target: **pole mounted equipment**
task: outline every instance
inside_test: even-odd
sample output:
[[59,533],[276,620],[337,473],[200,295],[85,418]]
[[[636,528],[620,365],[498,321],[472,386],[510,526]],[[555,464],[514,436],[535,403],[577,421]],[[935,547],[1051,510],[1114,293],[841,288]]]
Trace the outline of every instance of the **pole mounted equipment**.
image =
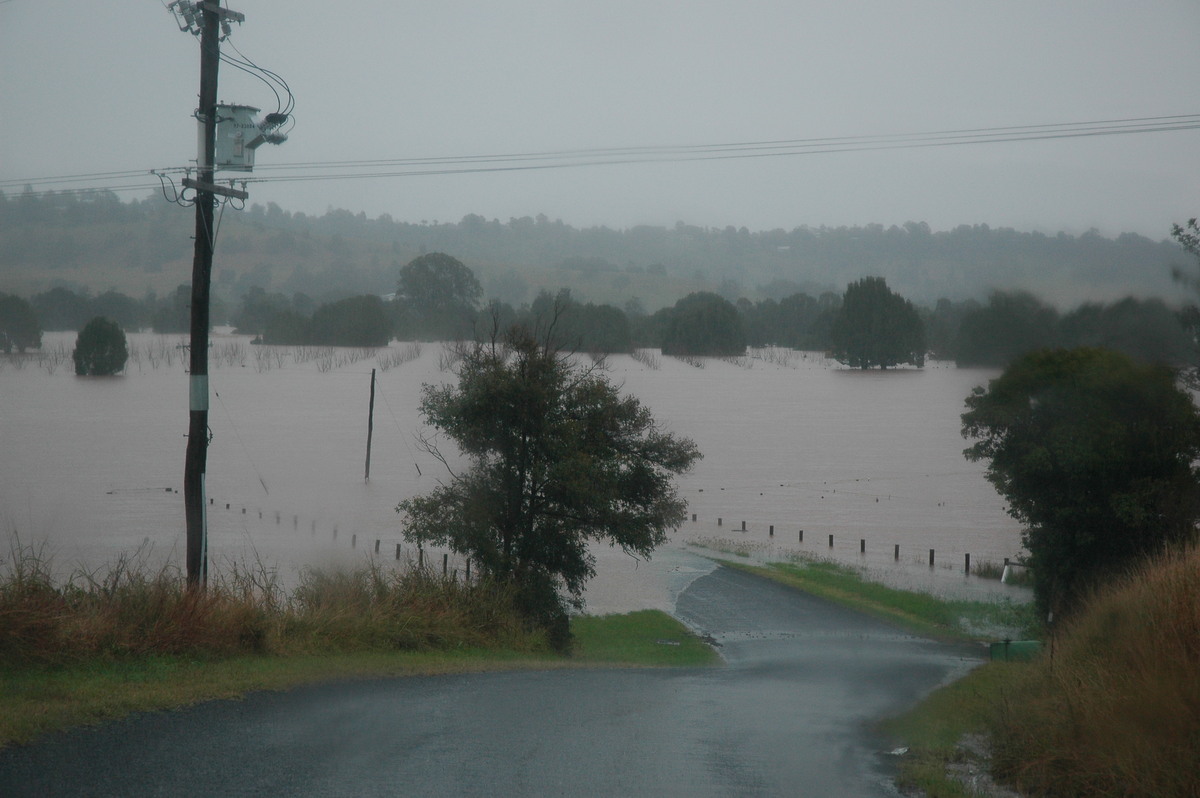
[[208,370],[211,274],[215,239],[214,210],[219,198],[247,200],[246,191],[216,185],[216,171],[222,169],[245,172],[253,170],[254,152],[263,143],[281,144],[287,137],[278,129],[289,120],[292,96],[288,89],[288,103],[259,122],[252,118],[259,109],[250,106],[222,105],[217,102],[218,70],[222,60],[271,84],[270,76],[287,91],[286,83],[246,59],[227,59],[221,55],[220,44],[230,36],[232,23],[242,23],[245,16],[207,0],[175,0],[167,6],[181,30],[200,38],[200,80],[199,103],[195,115],[198,122],[197,176],[183,178],[183,186],[195,190],[195,245],[191,284],[189,374],[189,423],[184,475],[186,539],[186,570],[188,586],[202,588],[207,584],[208,560],[206,498],[209,393]]

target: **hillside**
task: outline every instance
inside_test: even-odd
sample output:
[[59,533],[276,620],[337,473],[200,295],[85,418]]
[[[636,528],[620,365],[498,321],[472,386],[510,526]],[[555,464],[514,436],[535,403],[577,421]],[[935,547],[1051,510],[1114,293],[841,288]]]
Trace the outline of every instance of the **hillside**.
[[[539,290],[569,287],[577,299],[622,305],[635,298],[650,312],[696,290],[714,290],[731,297],[780,298],[800,289],[815,296],[826,290],[840,293],[849,281],[868,275],[882,275],[897,292],[929,306],[939,299],[983,298],[991,289],[1026,289],[1063,306],[1130,295],[1178,299],[1185,296],[1169,275],[1172,264],[1187,262],[1177,245],[1128,233],[1111,240],[1092,231],[1079,236],[962,226],[950,231],[931,231],[924,223],[760,231],[691,227],[576,228],[542,216],[501,221],[470,215],[457,222],[403,222],[332,209],[320,217],[288,213],[274,204],[220,212],[213,292],[234,302],[253,286],[286,293],[303,292],[317,298],[393,291],[399,267],[422,252],[450,252],[477,272],[486,294],[518,305],[532,300]],[[27,296],[58,285],[97,292],[114,289],[136,297],[152,291],[161,296],[190,279],[194,212],[156,196],[124,204],[109,193],[81,199],[73,194],[25,194],[0,198],[0,291]]]

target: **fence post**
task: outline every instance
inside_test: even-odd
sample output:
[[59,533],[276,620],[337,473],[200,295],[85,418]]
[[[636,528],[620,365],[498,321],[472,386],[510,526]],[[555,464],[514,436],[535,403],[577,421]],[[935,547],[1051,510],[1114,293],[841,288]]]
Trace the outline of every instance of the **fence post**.
[[860,554],[865,554],[865,539],[860,539]]
[[971,558],[970,553],[965,553],[965,566],[964,573],[968,575],[970,574],[970,560]]
[[899,544],[895,544],[894,549],[894,560],[897,561],[899,560],[900,552],[900,548]]
[[834,537],[833,534],[829,534],[828,537],[828,546],[831,550],[833,547],[833,541]]
[[378,554],[380,550],[380,545],[381,541],[378,539],[376,539],[374,547],[374,554]]
[[935,561],[935,551],[932,547],[929,551],[929,566],[930,568],[934,567]]
[[722,518],[718,517],[717,521],[717,525],[720,526],[722,526]]
[[741,523],[741,531],[746,531],[746,522],[744,519]]
[[798,542],[803,544],[803,540],[804,530],[800,529],[798,533]]
[[351,542],[352,544],[352,548],[356,548],[356,542],[357,536],[355,532],[353,535],[352,533],[352,538]]
[[769,529],[769,536],[772,537],[774,536],[774,526],[770,524]]
[[401,555],[401,543],[396,543],[395,559],[398,561]]

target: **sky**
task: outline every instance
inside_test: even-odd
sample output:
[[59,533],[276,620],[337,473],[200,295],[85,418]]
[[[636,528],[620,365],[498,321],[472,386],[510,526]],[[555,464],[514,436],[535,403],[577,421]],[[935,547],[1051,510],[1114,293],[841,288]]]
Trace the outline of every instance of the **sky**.
[[[284,145],[259,148],[250,201],[317,215],[336,208],[404,221],[457,221],[468,213],[502,221],[541,214],[577,226],[690,225],[760,229],[925,222],[936,231],[975,224],[1077,234],[1090,229],[1167,239],[1172,224],[1200,214],[1200,129],[923,147],[863,147],[869,137],[1187,116],[1200,125],[1200,4],[1194,0],[991,0],[831,0],[668,2],[661,0],[516,0],[423,2],[228,0],[227,6],[246,15],[225,44],[284,79],[295,96],[294,124]],[[40,190],[108,186],[125,199],[149,197],[153,170],[185,167],[195,160],[199,41],[178,29],[163,0],[0,0],[0,190],[12,196],[28,181]],[[855,152],[760,148],[753,157],[678,160],[683,147],[840,138],[852,140]],[[220,100],[276,110],[275,94],[262,81],[222,64]],[[440,165],[331,166],[334,162],[451,159]],[[465,161],[480,156],[576,152],[525,160]],[[106,177],[49,183],[44,178],[99,173]],[[350,172],[402,176],[345,177]]]

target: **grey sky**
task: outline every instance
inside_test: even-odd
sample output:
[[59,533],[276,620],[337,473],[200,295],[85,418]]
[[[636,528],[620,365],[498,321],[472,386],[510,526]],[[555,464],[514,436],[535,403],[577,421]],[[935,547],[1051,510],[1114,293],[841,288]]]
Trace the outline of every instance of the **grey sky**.
[[[332,3],[309,0],[231,0],[230,7],[247,15],[230,40],[243,54],[285,78],[296,95],[296,124],[288,143],[258,151],[259,177],[280,164],[876,135],[1200,113],[1200,3],[1190,0],[1060,2],[1056,0],[765,2],[549,1]],[[455,221],[470,212],[501,220],[542,213],[578,226],[688,223],[706,226],[783,227],[926,221],[935,229],[978,223],[1026,229],[1139,233],[1164,239],[1172,223],[1200,214],[1200,130],[1149,134],[740,160],[620,165],[535,171],[251,185],[251,200],[315,214],[336,207],[411,221]],[[198,44],[177,28],[160,0],[84,3],[73,0],[9,0],[0,4],[0,187],[11,196],[21,188],[1,181],[183,165],[194,158]],[[274,96],[259,82],[223,65],[220,99],[273,109]],[[146,185],[139,176],[107,185]]]

